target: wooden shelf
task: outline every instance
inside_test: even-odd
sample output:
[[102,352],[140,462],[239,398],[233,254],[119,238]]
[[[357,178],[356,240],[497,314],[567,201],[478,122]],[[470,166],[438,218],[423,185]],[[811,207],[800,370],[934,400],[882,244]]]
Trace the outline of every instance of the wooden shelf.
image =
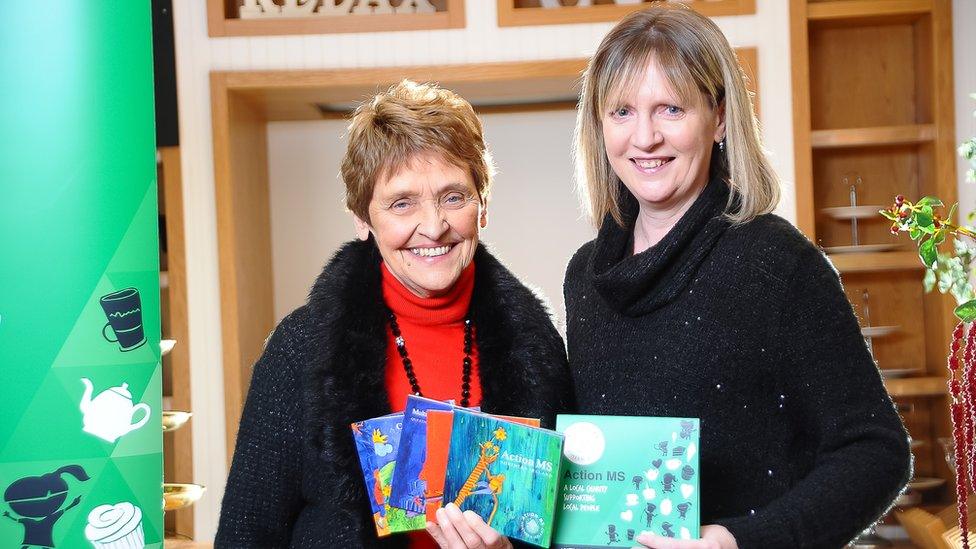
[[465,27],[464,0],[446,0],[446,10],[433,13],[321,16],[299,17],[275,17],[242,19],[237,17],[236,8],[231,9],[224,0],[207,0],[208,20],[208,32],[210,37],[229,36],[251,36],[372,32],[401,31],[461,28]]
[[946,392],[946,379],[939,377],[918,377],[914,378],[906,378],[885,380],[884,383],[889,393],[893,397],[945,396]]
[[917,253],[913,251],[898,252],[849,253],[828,255],[828,257],[838,271],[842,273],[861,272],[872,272],[906,270],[919,270],[923,268]]
[[912,16],[928,14],[932,9],[932,0],[845,0],[847,1],[824,2],[811,3],[807,6],[807,18],[812,21],[829,21],[849,19],[872,19],[887,18],[895,16]]
[[[189,336],[187,322],[186,280],[185,269],[185,240],[183,228],[183,209],[180,152],[177,146],[158,148],[157,155],[158,161],[157,166],[160,197],[165,197],[161,201],[161,218],[166,221],[160,229],[167,239],[166,261],[167,269],[160,272],[162,330],[168,337],[179,342],[162,360],[164,396],[162,409],[192,411],[190,392]],[[192,425],[186,424],[181,429],[163,433],[164,461],[164,477],[166,482],[193,482],[192,443]],[[189,508],[166,513],[164,520],[164,530],[192,538],[194,532],[193,513]]]
[[[812,241],[822,244],[841,276],[845,293],[861,323],[879,326],[905,326],[889,338],[872,338],[871,351],[877,363],[890,376],[882,382],[894,400],[909,435],[930,444],[913,450],[918,476],[952,478],[936,440],[951,432],[945,372],[946,352],[955,322],[951,297],[923,291],[924,268],[914,245],[905,234],[889,235],[890,223],[879,215],[866,217],[857,224],[857,242],[873,246],[892,245],[893,249],[843,253],[843,245],[853,241],[851,222],[827,214],[846,211],[825,209],[851,204],[851,192],[856,193],[855,204],[887,204],[900,193],[912,200],[931,194],[950,204],[957,201],[952,103],[952,67],[938,61],[952,58],[952,3],[946,0],[790,0],[795,183],[798,224]],[[949,490],[927,491],[923,503],[948,504]]]
[[170,538],[166,538],[164,541],[164,549],[211,549],[214,545],[209,542],[202,542]]
[[937,138],[937,131],[934,125],[929,124],[913,125],[825,130],[815,130],[811,132],[811,144],[814,149],[858,147],[922,143],[931,142]]
[[[631,5],[602,4],[582,7],[568,6],[555,8],[533,7],[517,7],[517,0],[497,0],[498,27],[605,22],[614,22],[631,12],[646,8],[650,5],[642,2]],[[685,0],[685,4],[696,11],[709,17],[756,14],[755,0]]]

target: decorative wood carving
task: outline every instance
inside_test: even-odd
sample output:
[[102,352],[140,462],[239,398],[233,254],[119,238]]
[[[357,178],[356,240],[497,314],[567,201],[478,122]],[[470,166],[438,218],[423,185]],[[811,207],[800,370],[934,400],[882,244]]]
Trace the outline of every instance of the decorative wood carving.
[[405,0],[395,3],[391,0],[283,0],[280,4],[270,0],[244,0],[237,13],[241,19],[272,18],[282,17],[291,18],[361,15],[386,15],[432,13],[436,12],[436,8],[427,0]]
[[[652,6],[656,0],[497,0],[499,26],[541,25],[583,23],[605,21],[616,21],[630,12]],[[681,0],[685,4],[708,17],[755,14],[755,0]]]

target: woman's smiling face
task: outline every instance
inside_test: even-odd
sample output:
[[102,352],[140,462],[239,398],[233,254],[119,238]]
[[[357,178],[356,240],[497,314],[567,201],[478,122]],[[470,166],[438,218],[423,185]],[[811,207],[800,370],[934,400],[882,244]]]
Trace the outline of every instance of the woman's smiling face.
[[423,154],[413,158],[397,172],[383,176],[376,182],[368,208],[369,222],[356,218],[357,231],[362,239],[372,232],[384,262],[391,273],[414,294],[421,297],[432,297],[444,294],[453,287],[462,272],[472,262],[479,240],[480,229],[486,225],[486,213],[470,172],[448,162],[439,154]]
[[675,94],[657,63],[652,60],[642,75],[631,89],[623,91],[617,101],[608,105],[602,118],[602,130],[607,157],[613,170],[645,210],[658,211],[683,211],[692,203],[707,182],[713,145],[724,137],[724,121],[720,109],[711,109],[703,98],[694,104],[683,101]]

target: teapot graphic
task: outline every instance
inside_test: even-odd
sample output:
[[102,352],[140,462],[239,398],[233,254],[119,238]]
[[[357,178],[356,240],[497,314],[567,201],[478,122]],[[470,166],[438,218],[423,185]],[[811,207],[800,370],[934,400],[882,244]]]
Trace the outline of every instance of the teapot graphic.
[[[145,425],[149,419],[151,412],[150,407],[144,403],[133,405],[132,396],[128,389],[127,383],[103,391],[93,398],[93,383],[87,378],[82,378],[85,389],[80,405],[80,409],[83,414],[83,430],[113,444],[120,437]],[[142,418],[133,423],[133,419],[141,409],[144,413]]]

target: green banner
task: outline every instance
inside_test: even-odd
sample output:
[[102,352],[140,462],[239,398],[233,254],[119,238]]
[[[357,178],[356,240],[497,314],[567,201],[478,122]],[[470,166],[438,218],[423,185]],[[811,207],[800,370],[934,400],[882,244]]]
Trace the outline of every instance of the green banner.
[[0,547],[131,548],[163,546],[159,259],[150,1],[57,1],[7,11],[0,20],[0,74],[4,98],[0,105],[0,291]]

